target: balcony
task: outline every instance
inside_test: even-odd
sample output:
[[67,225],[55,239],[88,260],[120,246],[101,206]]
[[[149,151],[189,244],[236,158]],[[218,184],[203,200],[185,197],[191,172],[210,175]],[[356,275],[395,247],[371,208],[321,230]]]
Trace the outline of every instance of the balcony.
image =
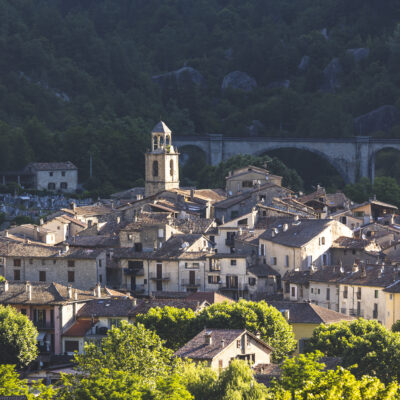
[[124,273],[127,275],[140,276],[144,276],[144,269],[142,268],[140,269],[124,268]]
[[159,275],[155,273],[150,273],[149,279],[153,280],[164,281],[170,280],[170,274],[168,273],[164,273],[161,275]]
[[33,321],[33,323],[38,330],[53,330],[54,328],[54,322],[47,322],[37,321]]
[[353,309],[349,309],[349,315],[352,316],[360,317],[364,317],[364,311],[362,310]]
[[234,239],[233,237],[231,238],[226,238],[225,241],[226,246],[230,247],[234,246]]
[[199,279],[183,279],[181,280],[181,284],[182,286],[193,287],[199,287],[201,284],[201,280]]

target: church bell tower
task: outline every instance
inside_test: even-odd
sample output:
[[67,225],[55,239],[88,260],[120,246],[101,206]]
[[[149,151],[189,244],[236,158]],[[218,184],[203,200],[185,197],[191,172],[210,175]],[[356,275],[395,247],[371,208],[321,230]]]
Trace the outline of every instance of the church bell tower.
[[145,197],[151,196],[162,191],[179,188],[179,154],[172,145],[171,135],[171,131],[164,122],[160,121],[153,129],[151,133],[152,138],[151,151],[146,152],[145,157]]

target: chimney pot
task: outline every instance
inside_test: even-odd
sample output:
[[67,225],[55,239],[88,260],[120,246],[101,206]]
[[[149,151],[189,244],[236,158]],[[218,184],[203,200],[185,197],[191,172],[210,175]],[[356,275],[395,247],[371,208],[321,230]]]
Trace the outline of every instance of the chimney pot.
[[68,286],[67,290],[69,300],[70,299],[72,299],[72,287],[70,286]]
[[6,279],[4,282],[4,290],[6,293],[9,289],[9,283]]
[[221,343],[222,348],[226,347],[225,346],[225,340],[223,339],[222,338]]
[[134,297],[132,302],[133,306],[137,306],[137,299],[135,298]]
[[206,332],[205,337],[205,343],[206,345],[210,345],[212,344],[212,340],[211,331],[207,331],[209,332]]
[[99,298],[101,298],[101,287],[100,283],[97,283],[95,290],[95,296]]

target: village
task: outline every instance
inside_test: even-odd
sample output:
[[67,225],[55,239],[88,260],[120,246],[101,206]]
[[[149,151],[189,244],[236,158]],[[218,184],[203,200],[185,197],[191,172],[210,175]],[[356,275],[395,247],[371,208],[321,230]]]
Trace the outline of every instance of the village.
[[[378,322],[389,329],[400,317],[400,218],[397,207],[374,198],[362,204],[354,204],[342,193],[329,194],[320,186],[311,194],[298,194],[282,185],[282,177],[272,174],[266,169],[250,165],[229,172],[224,189],[200,189],[179,187],[179,151],[174,145],[172,131],[161,121],[151,131],[151,148],[145,155],[145,187],[128,190],[87,205],[63,202],[38,224],[11,225],[0,233],[0,275],[4,278],[0,285],[0,305],[11,305],[27,316],[37,328],[40,353],[36,369],[30,370],[30,377],[51,382],[70,366],[71,354],[83,352],[85,343],[98,343],[110,329],[122,320],[134,322],[137,315],[145,313],[151,308],[167,306],[190,309],[197,313],[215,303],[245,301],[264,301],[278,309],[293,329],[297,343],[296,354],[302,352],[304,344],[319,324],[354,320],[360,317]],[[206,361],[215,369],[226,368],[233,358],[248,360],[261,376],[272,372],[271,347],[257,335],[246,330],[204,329],[174,354],[179,357]],[[21,176],[39,189],[74,191],[77,187],[77,170],[71,162],[61,163],[32,163]]]

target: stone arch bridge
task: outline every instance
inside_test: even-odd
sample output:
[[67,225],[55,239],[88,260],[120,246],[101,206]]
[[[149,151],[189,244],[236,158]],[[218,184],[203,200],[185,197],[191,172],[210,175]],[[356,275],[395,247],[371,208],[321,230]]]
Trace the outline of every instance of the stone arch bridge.
[[375,165],[375,154],[382,149],[391,148],[400,151],[400,139],[381,139],[364,136],[360,136],[348,138],[291,138],[247,137],[226,137],[221,134],[209,134],[205,136],[174,136],[174,145],[180,147],[195,146],[203,150],[207,157],[208,164],[214,165],[234,155],[243,154],[259,155],[269,151],[280,149],[299,149],[309,151],[326,159],[340,174],[346,183],[353,183],[362,177],[367,177],[374,181]]

